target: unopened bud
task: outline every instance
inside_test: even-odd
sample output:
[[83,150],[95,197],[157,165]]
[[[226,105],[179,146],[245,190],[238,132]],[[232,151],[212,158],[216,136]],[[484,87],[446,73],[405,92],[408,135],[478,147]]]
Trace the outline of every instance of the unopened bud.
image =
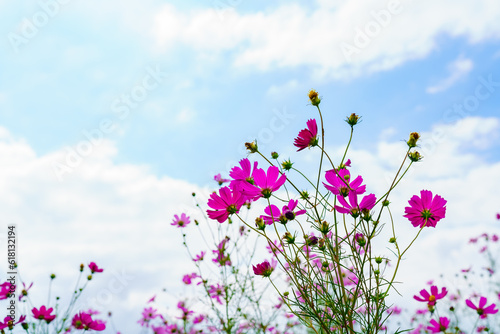
[[291,236],[293,235],[289,232],[286,232],[283,237],[283,241],[284,240],[289,244],[294,244],[295,240],[295,236]]
[[247,150],[251,153],[254,153],[258,151],[258,149],[257,142],[255,141],[251,142],[251,143],[249,142],[245,143],[245,146]]
[[321,100],[318,95],[318,93],[314,90],[310,90],[308,94],[309,99],[312,105],[314,106],[318,106],[320,104]]
[[384,200],[382,203],[383,206],[389,206],[390,203],[389,200]]
[[417,142],[420,137],[420,136],[417,132],[413,132],[411,133],[410,134],[409,139],[407,143],[410,148],[416,147],[417,146]]
[[382,262],[382,258],[381,257],[377,257],[376,256],[375,261],[377,264],[381,264]]
[[359,119],[360,119],[360,116],[359,116],[354,113],[353,113],[348,117],[346,118],[346,122],[352,127],[357,124]]
[[289,158],[288,160],[286,160],[282,162],[282,166],[284,170],[289,171],[292,167],[293,163],[292,163]]
[[389,240],[390,243],[395,243],[396,242],[396,238],[395,237],[391,237]]
[[258,229],[264,231],[266,226],[266,225],[261,217],[257,217],[255,220],[255,224]]
[[320,232],[324,235],[328,234],[329,230],[330,232],[330,227],[328,223],[329,222],[323,221],[319,226],[319,228]]
[[56,277],[56,275],[55,274],[51,274],[50,277],[51,279],[55,279]]
[[80,272],[83,272],[84,266],[83,262],[81,265],[80,263]]
[[271,152],[271,155],[272,159],[278,159],[279,155],[277,152]]
[[304,190],[300,192],[300,195],[301,199],[307,200],[308,198],[309,200],[309,195],[307,191],[305,190]]
[[417,151],[413,151],[415,152],[409,152],[408,155],[409,159],[413,162],[417,162],[421,160],[422,160],[423,156],[421,156],[421,154]]
[[318,244],[318,248],[322,251],[324,251],[326,249],[325,244],[325,240],[326,239],[323,238],[319,239]]
[[89,281],[92,280],[92,275],[88,275],[87,278]]

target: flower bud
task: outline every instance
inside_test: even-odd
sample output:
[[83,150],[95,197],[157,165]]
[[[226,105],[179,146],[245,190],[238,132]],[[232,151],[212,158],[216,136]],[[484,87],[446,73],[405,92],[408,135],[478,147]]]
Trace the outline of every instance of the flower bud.
[[246,149],[251,153],[254,153],[258,151],[258,149],[257,142],[255,141],[251,142],[246,142],[245,145]]
[[293,163],[292,163],[289,158],[288,160],[284,160],[282,163],[282,166],[284,170],[289,171],[292,167]]
[[84,266],[83,262],[81,265],[80,263],[80,272],[83,272]]
[[389,239],[390,244],[391,243],[395,243],[396,242],[396,238],[392,237]]
[[319,228],[320,232],[324,235],[328,234],[329,230],[330,232],[330,227],[328,223],[329,222],[323,221],[319,226]]
[[375,261],[377,264],[381,264],[382,262],[382,258],[381,257],[377,257],[376,256]]
[[92,275],[88,275],[87,278],[89,281],[92,280]]
[[29,324],[24,322],[21,324],[21,325],[23,329],[27,331],[29,328]]
[[271,152],[271,155],[272,159],[278,159],[279,155],[277,152]]
[[360,245],[358,246],[364,247],[366,245],[366,241],[365,236],[361,233],[356,233],[355,237],[355,241]]
[[304,190],[300,192],[300,195],[301,199],[307,200],[309,199],[309,195],[307,191],[305,190]]
[[325,240],[326,239],[323,238],[319,239],[318,244],[318,248],[322,251],[324,251],[326,248],[325,244]]
[[55,279],[56,277],[56,275],[55,274],[51,274],[50,277],[51,279]]
[[409,152],[408,155],[409,159],[413,162],[417,162],[421,160],[422,160],[423,156],[421,156],[421,154],[417,151],[413,151],[415,152]]
[[318,106],[320,104],[321,100],[318,96],[318,93],[314,90],[310,90],[308,94],[309,99],[312,105],[314,106]]
[[417,132],[413,132],[411,133],[410,134],[409,139],[407,143],[410,148],[416,147],[417,146],[417,142],[420,137],[420,136]]
[[286,241],[289,244],[294,244],[295,242],[295,236],[292,236],[290,232],[286,232],[283,237],[282,239]]
[[259,230],[264,231],[266,226],[266,225],[261,217],[257,217],[255,220],[255,224],[256,226]]
[[389,206],[390,202],[388,200],[384,200],[382,203],[383,206]]
[[354,113],[353,113],[348,117],[346,118],[346,122],[352,127],[357,124],[359,119],[360,119],[360,116],[359,116]]
[[310,236],[306,235],[304,237],[306,245],[311,246],[316,246],[314,245],[318,244],[318,238],[314,236]]

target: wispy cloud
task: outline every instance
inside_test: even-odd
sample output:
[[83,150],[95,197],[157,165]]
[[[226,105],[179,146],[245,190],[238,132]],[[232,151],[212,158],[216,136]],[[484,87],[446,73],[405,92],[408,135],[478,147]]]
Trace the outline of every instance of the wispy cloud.
[[[178,43],[205,53],[226,54],[234,67],[253,67],[265,72],[271,69],[303,66],[308,66],[314,69],[310,74],[329,77],[344,78],[391,69],[411,60],[424,57],[437,47],[436,39],[444,34],[454,37],[462,36],[472,42],[500,37],[500,23],[492,13],[500,13],[500,3],[496,2],[478,4],[465,2],[451,2],[446,0],[403,3],[395,10],[373,3],[352,0],[329,7],[322,2],[312,11],[297,4],[288,4],[263,12],[243,14],[234,9],[225,10],[222,20],[216,9],[203,9],[189,12],[181,11],[171,5],[167,5],[157,12],[153,31],[157,49],[166,53],[176,50],[172,46]],[[348,45],[353,54],[346,58],[343,46]],[[459,71],[468,65],[465,60],[457,64]],[[469,17],[474,26],[470,24],[463,17]],[[428,14],[430,6],[436,15]],[[446,16],[436,14],[446,12]]]
[[470,59],[460,57],[450,64],[448,66],[449,76],[441,80],[437,83],[431,86],[427,87],[426,92],[430,94],[435,94],[447,90],[464,77],[473,69],[474,65],[473,61]]

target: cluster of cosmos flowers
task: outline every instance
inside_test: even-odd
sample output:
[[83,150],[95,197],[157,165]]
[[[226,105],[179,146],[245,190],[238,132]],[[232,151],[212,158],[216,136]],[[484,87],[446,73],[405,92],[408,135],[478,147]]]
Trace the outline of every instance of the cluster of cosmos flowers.
[[[19,324],[22,328],[30,333],[44,333],[48,329],[43,329],[42,323],[48,325],[54,322],[58,315],[52,312],[56,312],[53,307],[48,307],[44,304],[39,307],[32,307],[31,311],[33,320],[29,321],[26,315],[22,315],[15,324],[9,316],[5,317],[3,322],[0,321],[0,329],[3,333],[5,329],[13,330],[15,326]],[[68,327],[64,326],[66,319],[62,319],[61,322],[55,326],[60,327],[59,331],[63,331],[66,333],[70,333],[76,330],[83,330],[84,332],[89,330],[98,331],[103,331],[106,327],[105,321],[97,319],[93,319],[93,316],[99,314],[100,312],[90,309],[89,310],[76,312],[71,319],[71,323]],[[10,293],[16,289],[11,287],[11,282],[4,282],[0,287],[0,300],[11,298]],[[23,288],[18,298],[19,302],[32,304],[28,297],[28,291],[33,286],[32,282],[28,287],[23,281]],[[94,261],[88,264],[91,274],[103,272],[103,269],[98,267]],[[84,266],[82,263],[80,266],[80,272],[83,272]],[[92,280],[92,275],[88,275],[88,280]],[[51,274],[51,279],[55,278],[55,274]]]
[[[213,178],[220,186],[219,190],[209,195],[206,213],[209,219],[222,223],[238,220],[263,237],[283,258],[274,257],[252,266],[254,275],[271,278],[278,262],[293,283],[293,293],[299,303],[306,304],[304,312],[310,307],[317,314],[315,321],[327,332],[343,326],[353,328],[362,317],[372,311],[366,304],[360,302],[356,310],[359,315],[344,315],[343,319],[337,316],[343,306],[322,308],[321,303],[346,303],[346,307],[355,308],[356,301],[351,307],[350,295],[355,294],[368,296],[372,293],[366,285],[365,273],[341,261],[349,262],[348,256],[337,254],[340,244],[350,248],[355,253],[349,260],[363,262],[368,258],[380,267],[383,258],[361,255],[372,251],[370,247],[380,217],[374,219],[376,203],[381,203],[383,208],[389,205],[388,196],[393,187],[381,198],[377,199],[376,195],[368,192],[361,175],[352,175],[351,161],[346,158],[348,148],[337,167],[324,150],[324,136],[323,121],[319,107],[320,99],[315,91],[310,91],[309,96],[311,104],[317,107],[320,115],[321,127],[315,118],[308,119],[303,129],[299,131],[293,142],[298,152],[319,147],[321,155],[320,166],[316,185],[293,167],[290,159],[274,164],[259,152],[256,142],[244,144],[250,153],[257,153],[270,164],[264,167],[246,157],[230,170],[227,179],[218,174]],[[440,196],[424,189],[410,198],[403,214],[415,228],[436,227],[438,222],[445,217],[447,201]],[[414,131],[407,142],[408,150],[403,163],[408,159],[413,163],[422,158],[417,151],[412,151],[417,145],[420,135]],[[314,198],[310,197],[307,191],[300,191],[290,177],[296,171],[314,187]],[[212,260],[222,266],[231,264],[231,260],[225,251],[225,242],[223,239],[214,252],[217,256]],[[254,227],[250,226],[240,212],[244,208],[250,208],[255,202],[260,202]],[[319,302],[311,294],[323,294],[329,286],[338,287],[340,297],[326,297]],[[174,217],[173,225],[184,229],[190,222],[190,218],[183,213]],[[219,303],[225,287],[213,285],[207,293]],[[295,224],[304,235],[304,244],[295,243],[296,232],[293,232]],[[307,233],[302,224],[304,220],[322,234],[318,237],[313,232]],[[276,232],[279,241],[272,242],[265,230],[269,227]],[[360,117],[352,113],[346,120],[352,129]],[[343,219],[346,236],[340,236],[336,228]],[[353,218],[354,228],[348,231],[345,221],[346,216]],[[332,163],[330,169],[323,170],[323,155]],[[334,221],[332,225],[324,219],[329,212],[333,212]],[[331,273],[323,277],[331,283],[315,279],[325,273]],[[297,199],[289,193],[292,188],[298,191]],[[375,277],[379,277],[381,271],[372,267]],[[272,151],[271,157],[278,162],[278,154]],[[188,282],[195,278],[195,274],[185,277]],[[397,248],[399,263],[403,253]],[[285,253],[287,243],[291,248]],[[336,226],[335,234],[332,231],[332,226]],[[290,302],[284,294],[285,303]],[[300,304],[293,304],[300,308]],[[382,308],[386,306],[376,304]]]

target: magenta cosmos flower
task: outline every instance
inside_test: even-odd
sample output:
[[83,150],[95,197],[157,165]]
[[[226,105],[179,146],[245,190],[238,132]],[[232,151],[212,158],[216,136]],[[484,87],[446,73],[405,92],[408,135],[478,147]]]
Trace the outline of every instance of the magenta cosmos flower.
[[259,275],[265,277],[269,277],[273,271],[277,263],[275,259],[272,264],[268,262],[270,261],[265,260],[265,261],[252,267],[255,275]]
[[103,269],[99,268],[96,264],[95,262],[91,262],[88,266],[89,266],[89,270],[90,269],[92,274],[96,272],[103,272]]
[[210,199],[208,201],[208,206],[215,210],[207,210],[207,213],[210,218],[216,220],[220,223],[222,223],[226,221],[230,215],[238,213],[242,205],[245,203],[246,199],[240,192],[232,190],[228,187],[224,187],[219,189],[219,196],[215,192],[210,195]]
[[420,191],[421,196],[414,195],[409,201],[410,206],[405,208],[405,213],[404,217],[408,218],[414,227],[419,227],[421,228],[425,226],[430,227],[435,227],[438,221],[445,217],[447,201],[438,195],[433,196],[431,191],[425,190]]
[[444,317],[440,317],[438,322],[434,319],[430,320],[430,324],[433,326],[428,326],[427,329],[434,333],[445,332],[447,328],[448,329],[450,321],[448,318]]
[[367,219],[370,215],[370,210],[375,206],[376,200],[376,196],[373,194],[365,195],[359,204],[358,203],[357,194],[354,192],[349,192],[348,198],[350,199],[348,204],[345,198],[341,196],[337,196],[337,198],[342,207],[335,205],[335,209],[340,213],[345,214],[349,213],[352,217],[357,218],[361,212]]
[[229,176],[233,179],[230,184],[231,189],[239,188],[242,183],[254,184],[254,173],[257,169],[258,163],[256,160],[253,164],[253,169],[250,160],[246,158],[239,161],[240,167],[236,166],[231,169]]
[[182,213],[180,217],[177,214],[175,215],[174,216],[173,222],[171,224],[172,226],[176,226],[179,228],[183,228],[190,224],[190,217],[188,216],[184,213]]
[[75,329],[82,329],[89,330],[102,331],[106,328],[105,323],[100,320],[93,320],[90,314],[89,314],[85,312],[80,312],[74,316],[72,320],[72,324]]
[[0,300],[6,299],[9,298],[12,284],[9,282],[5,282],[1,284],[0,285]]
[[431,286],[430,290],[432,291],[430,293],[423,289],[420,292],[421,297],[416,295],[413,298],[418,301],[425,302],[427,302],[429,306],[433,306],[435,305],[437,300],[444,298],[447,294],[448,292],[446,288],[444,286],[441,290],[440,294],[437,286]]
[[351,180],[350,172],[344,168],[337,171],[332,169],[325,173],[325,178],[328,183],[323,183],[326,189],[330,190],[334,195],[340,195],[346,197],[351,190],[357,194],[363,194],[366,190],[366,185],[361,185],[363,181],[362,177],[358,176],[353,180]]
[[318,145],[318,140],[317,135],[318,131],[317,124],[315,119],[311,119],[306,122],[307,128],[300,131],[297,138],[295,138],[294,142],[294,146],[300,148],[296,151],[300,151],[308,147],[312,147]]
[[299,215],[305,214],[307,210],[301,210],[295,211],[296,206],[297,208],[298,201],[291,199],[288,204],[283,207],[281,211],[276,205],[271,205],[266,207],[264,211],[267,215],[261,215],[260,217],[264,220],[267,225],[271,225],[273,222],[273,220],[284,224],[295,219]]
[[488,313],[489,314],[496,314],[498,311],[498,309],[495,309],[496,304],[492,304],[487,307],[485,307],[487,302],[487,298],[485,297],[481,297],[479,303],[477,307],[468,299],[466,301],[466,305],[475,310],[482,319],[486,318]]
[[56,318],[56,315],[52,315],[50,314],[53,310],[53,308],[46,309],[46,307],[45,306],[41,306],[40,309],[33,308],[32,310],[33,316],[35,319],[44,320],[48,323],[47,324],[49,323]]
[[277,191],[286,181],[286,176],[280,173],[278,167],[274,166],[270,166],[267,171],[267,173],[262,169],[258,169],[254,171],[254,184],[244,183],[240,184],[242,193],[247,196],[251,199],[255,200],[262,197],[265,198],[269,198],[273,192]]

